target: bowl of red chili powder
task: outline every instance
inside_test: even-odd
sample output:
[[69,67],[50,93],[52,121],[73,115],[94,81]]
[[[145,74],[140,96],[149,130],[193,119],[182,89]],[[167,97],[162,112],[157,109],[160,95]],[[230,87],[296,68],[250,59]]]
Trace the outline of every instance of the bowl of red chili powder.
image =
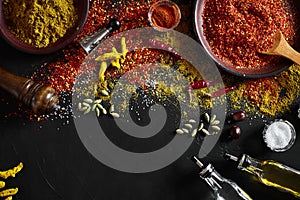
[[54,52],[62,48],[71,43],[83,27],[88,14],[89,2],[88,0],[65,0],[43,1],[2,0],[0,3],[0,32],[3,38],[11,45],[21,51],[34,54],[46,54]]
[[168,0],[162,0],[154,3],[150,8],[148,14],[148,19],[152,27],[159,31],[167,31],[173,29],[177,27],[179,23],[181,18],[181,14],[180,9],[177,4],[172,1]]
[[271,46],[274,41],[274,34],[278,29],[282,31],[285,38],[292,47],[299,51],[300,49],[300,39],[299,18],[300,2],[296,0],[221,0],[198,0],[195,9],[195,28],[200,41],[207,52],[221,68],[228,72],[232,73],[239,76],[254,78],[270,76],[278,73],[286,69],[293,64],[292,62],[282,57],[266,55],[259,53]]

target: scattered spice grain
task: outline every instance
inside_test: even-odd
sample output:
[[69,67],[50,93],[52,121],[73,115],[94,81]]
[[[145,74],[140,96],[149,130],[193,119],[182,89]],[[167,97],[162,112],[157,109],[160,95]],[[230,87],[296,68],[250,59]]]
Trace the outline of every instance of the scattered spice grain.
[[[72,44],[70,44],[67,48],[63,49],[63,57],[54,62],[46,63],[41,67],[39,66],[33,75],[33,79],[43,84],[49,85],[56,89],[59,92],[64,92],[71,93],[73,85],[79,69],[84,60],[87,56],[83,50],[77,42],[82,37],[89,35],[99,29],[103,28],[108,23],[109,19],[113,17],[118,18],[122,25],[116,33],[128,30],[135,28],[139,28],[149,26],[149,23],[147,19],[147,14],[150,7],[150,2],[146,1],[122,0],[114,2],[112,1],[102,1],[98,0],[94,1],[90,0],[90,7],[87,20],[81,32]],[[90,69],[98,69],[94,62],[90,62]],[[127,20],[129,19],[136,19],[134,20]]]
[[266,78],[256,79],[252,79],[244,80],[238,85],[236,89],[229,94],[231,104],[230,106],[232,110],[243,110],[248,113],[255,114],[259,116],[265,115],[266,116],[271,116],[281,115],[290,110],[290,107],[295,100],[299,97],[300,93],[300,84],[299,86],[300,78],[300,66],[295,64],[287,70],[282,72],[275,76]]
[[[85,36],[104,26],[108,22],[111,17],[118,17],[122,23],[121,29],[117,32],[119,32],[134,28],[149,26],[147,18],[147,13],[151,3],[156,1],[116,1],[118,2],[96,0],[98,1],[90,1],[90,5],[89,16],[83,29],[76,40],[61,52],[63,54],[61,58],[53,62],[46,63],[42,66],[37,67],[35,72],[31,78],[43,84],[49,85],[57,89],[65,99],[67,104],[68,94],[71,93],[75,78],[82,63],[86,56],[84,52],[76,42],[80,38]],[[256,113],[258,109],[262,113],[269,116],[273,116],[287,111],[294,100],[298,97],[300,89],[299,82],[300,67],[295,65],[288,70],[276,76],[270,77],[266,79],[233,81],[229,74],[225,79],[225,85],[237,84],[237,88],[226,95],[230,98],[232,109],[242,109],[250,113]],[[142,60],[152,62],[157,61],[160,55],[157,51],[143,49],[135,52],[128,52],[124,66],[126,71],[133,67],[132,63],[141,63]],[[200,79],[202,77],[183,61],[179,61],[178,71],[185,75],[190,74],[188,79],[191,83]],[[199,104],[204,105],[205,109],[209,109],[213,103],[209,98],[204,98],[203,91],[207,91],[205,89],[194,90],[199,98]],[[42,120],[42,118],[35,116],[29,111],[25,110],[25,113],[20,116],[21,118],[25,115],[32,120]],[[108,72],[104,75],[109,79],[118,78],[118,73],[110,73]],[[21,115],[18,111],[5,116],[8,117]],[[264,86],[264,91],[253,86],[253,84]],[[90,68],[92,69],[98,68],[92,62]],[[61,112],[57,112],[58,118],[63,115]],[[274,99],[270,97],[275,93],[281,95],[276,95]],[[269,85],[275,83],[274,87],[266,87]],[[252,88],[248,92],[246,88]],[[277,102],[277,106],[272,105]],[[137,12],[132,12],[133,9]]]

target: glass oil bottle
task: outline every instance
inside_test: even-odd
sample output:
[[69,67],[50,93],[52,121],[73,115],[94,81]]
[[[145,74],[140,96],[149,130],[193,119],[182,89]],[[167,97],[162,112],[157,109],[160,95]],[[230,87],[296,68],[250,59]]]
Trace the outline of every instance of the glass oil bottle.
[[206,182],[211,188],[214,191],[216,200],[251,200],[250,196],[234,182],[221,176],[214,168],[210,163],[206,166],[203,164],[201,162],[195,155],[192,159],[200,168],[201,170],[199,174],[202,179],[206,181]]
[[278,188],[279,190],[288,192],[299,198],[300,196],[300,172],[292,168],[274,161],[270,160],[261,161],[253,158],[248,155],[244,154],[239,158],[229,154],[225,152],[225,158],[233,161],[238,162],[238,169],[246,171],[256,176],[260,182],[266,185]]

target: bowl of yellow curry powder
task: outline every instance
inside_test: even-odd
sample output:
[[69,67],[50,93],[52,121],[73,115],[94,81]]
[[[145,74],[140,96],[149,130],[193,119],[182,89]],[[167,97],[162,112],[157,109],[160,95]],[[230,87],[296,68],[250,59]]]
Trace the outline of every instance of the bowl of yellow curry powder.
[[35,54],[47,54],[58,50],[64,47],[72,41],[81,30],[87,17],[89,4],[89,0],[33,0],[29,1],[25,0],[0,0],[0,33],[4,39],[13,46],[22,51]]

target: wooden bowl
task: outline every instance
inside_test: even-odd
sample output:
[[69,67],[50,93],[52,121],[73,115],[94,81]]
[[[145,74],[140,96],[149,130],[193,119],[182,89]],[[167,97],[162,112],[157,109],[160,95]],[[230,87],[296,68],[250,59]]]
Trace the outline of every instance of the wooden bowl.
[[18,38],[9,30],[7,25],[6,25],[2,8],[2,1],[0,1],[0,32],[3,38],[11,45],[19,50],[20,50],[27,53],[38,54],[46,54],[54,52],[64,47],[73,41],[73,40],[77,35],[83,27],[88,14],[89,2],[89,0],[74,0],[74,4],[77,14],[78,17],[77,21],[73,27],[69,29],[63,37],[59,39],[54,43],[51,44],[46,47],[40,48],[38,48],[32,45],[28,44],[24,42]]

